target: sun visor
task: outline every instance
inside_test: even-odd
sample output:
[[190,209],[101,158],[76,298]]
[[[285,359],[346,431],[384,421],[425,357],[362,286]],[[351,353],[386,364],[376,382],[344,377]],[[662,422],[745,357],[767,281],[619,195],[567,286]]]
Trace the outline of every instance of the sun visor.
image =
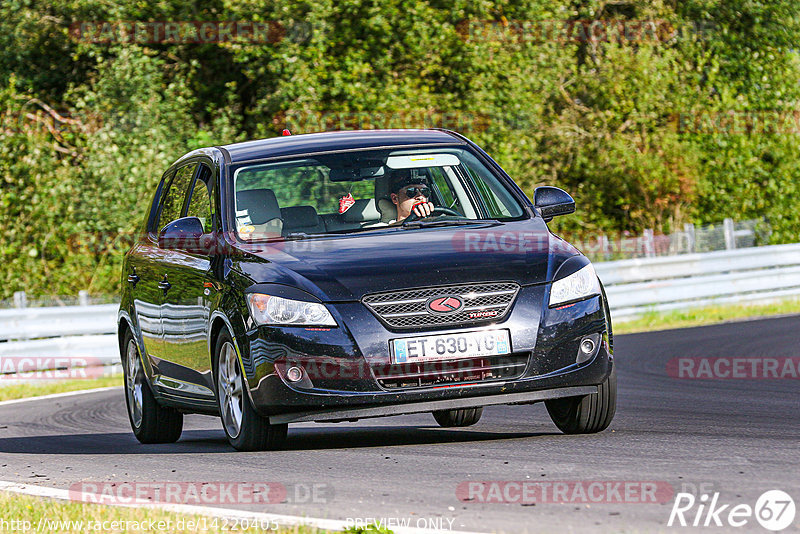
[[392,169],[422,168],[431,167],[456,166],[460,164],[459,158],[453,154],[421,154],[417,155],[413,155],[391,156],[387,158],[386,166]]

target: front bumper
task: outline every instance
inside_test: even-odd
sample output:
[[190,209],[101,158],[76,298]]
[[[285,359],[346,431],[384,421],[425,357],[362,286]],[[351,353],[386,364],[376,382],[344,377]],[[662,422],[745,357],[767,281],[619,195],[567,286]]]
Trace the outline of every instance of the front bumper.
[[407,402],[400,404],[385,404],[369,407],[353,407],[297,412],[269,416],[270,424],[276,424],[295,422],[320,422],[327,421],[331,422],[354,421],[363,418],[368,418],[456,409],[481,407],[490,405],[511,404],[529,404],[550,399],[579,396],[597,393],[597,386],[575,386],[546,390],[537,390],[525,392],[492,394],[473,397],[444,399],[429,401]]
[[[339,324],[348,326],[330,329],[254,328],[247,333],[245,343],[240,343],[251,398],[257,411],[274,422],[342,420],[499,404],[538,402],[545,399],[583,395],[596,392],[596,386],[604,381],[611,371],[613,359],[607,336],[609,321],[605,315],[602,297],[596,297],[559,309],[548,309],[542,305],[546,297],[546,286],[529,286],[521,290],[511,314],[497,324],[436,331],[414,332],[391,332],[359,303],[340,304],[333,307]],[[484,328],[509,329],[514,356],[526,356],[524,371],[510,378],[390,389],[377,379],[375,370],[390,366],[388,345],[390,339],[423,334],[439,334]],[[581,339],[590,335],[601,340],[592,356],[579,364],[576,360]],[[286,371],[291,365],[303,368],[303,379],[296,382],[287,381]]]

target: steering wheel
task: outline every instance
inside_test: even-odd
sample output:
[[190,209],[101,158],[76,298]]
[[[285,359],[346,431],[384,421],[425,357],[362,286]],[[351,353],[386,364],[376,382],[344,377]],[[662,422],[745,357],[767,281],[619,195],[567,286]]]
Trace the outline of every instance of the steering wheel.
[[[432,211],[431,215],[427,216],[428,217],[439,215],[448,215],[460,217],[464,216],[460,213],[447,207],[437,206]],[[403,224],[415,221],[422,218],[412,211],[408,217],[403,221]]]

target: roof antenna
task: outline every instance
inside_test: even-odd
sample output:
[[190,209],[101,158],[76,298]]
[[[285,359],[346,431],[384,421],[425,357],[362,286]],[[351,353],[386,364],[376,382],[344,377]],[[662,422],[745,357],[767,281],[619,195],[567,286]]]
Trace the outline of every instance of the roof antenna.
[[290,136],[291,134],[291,133],[289,129],[283,129],[281,133],[282,136]]

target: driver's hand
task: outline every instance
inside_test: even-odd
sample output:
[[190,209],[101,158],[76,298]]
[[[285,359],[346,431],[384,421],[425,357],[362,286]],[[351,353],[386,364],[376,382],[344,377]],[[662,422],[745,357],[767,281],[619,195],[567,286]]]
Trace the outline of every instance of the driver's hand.
[[434,207],[433,203],[429,202],[421,202],[412,207],[412,213],[416,214],[418,217],[423,218],[428,216],[432,214]]

